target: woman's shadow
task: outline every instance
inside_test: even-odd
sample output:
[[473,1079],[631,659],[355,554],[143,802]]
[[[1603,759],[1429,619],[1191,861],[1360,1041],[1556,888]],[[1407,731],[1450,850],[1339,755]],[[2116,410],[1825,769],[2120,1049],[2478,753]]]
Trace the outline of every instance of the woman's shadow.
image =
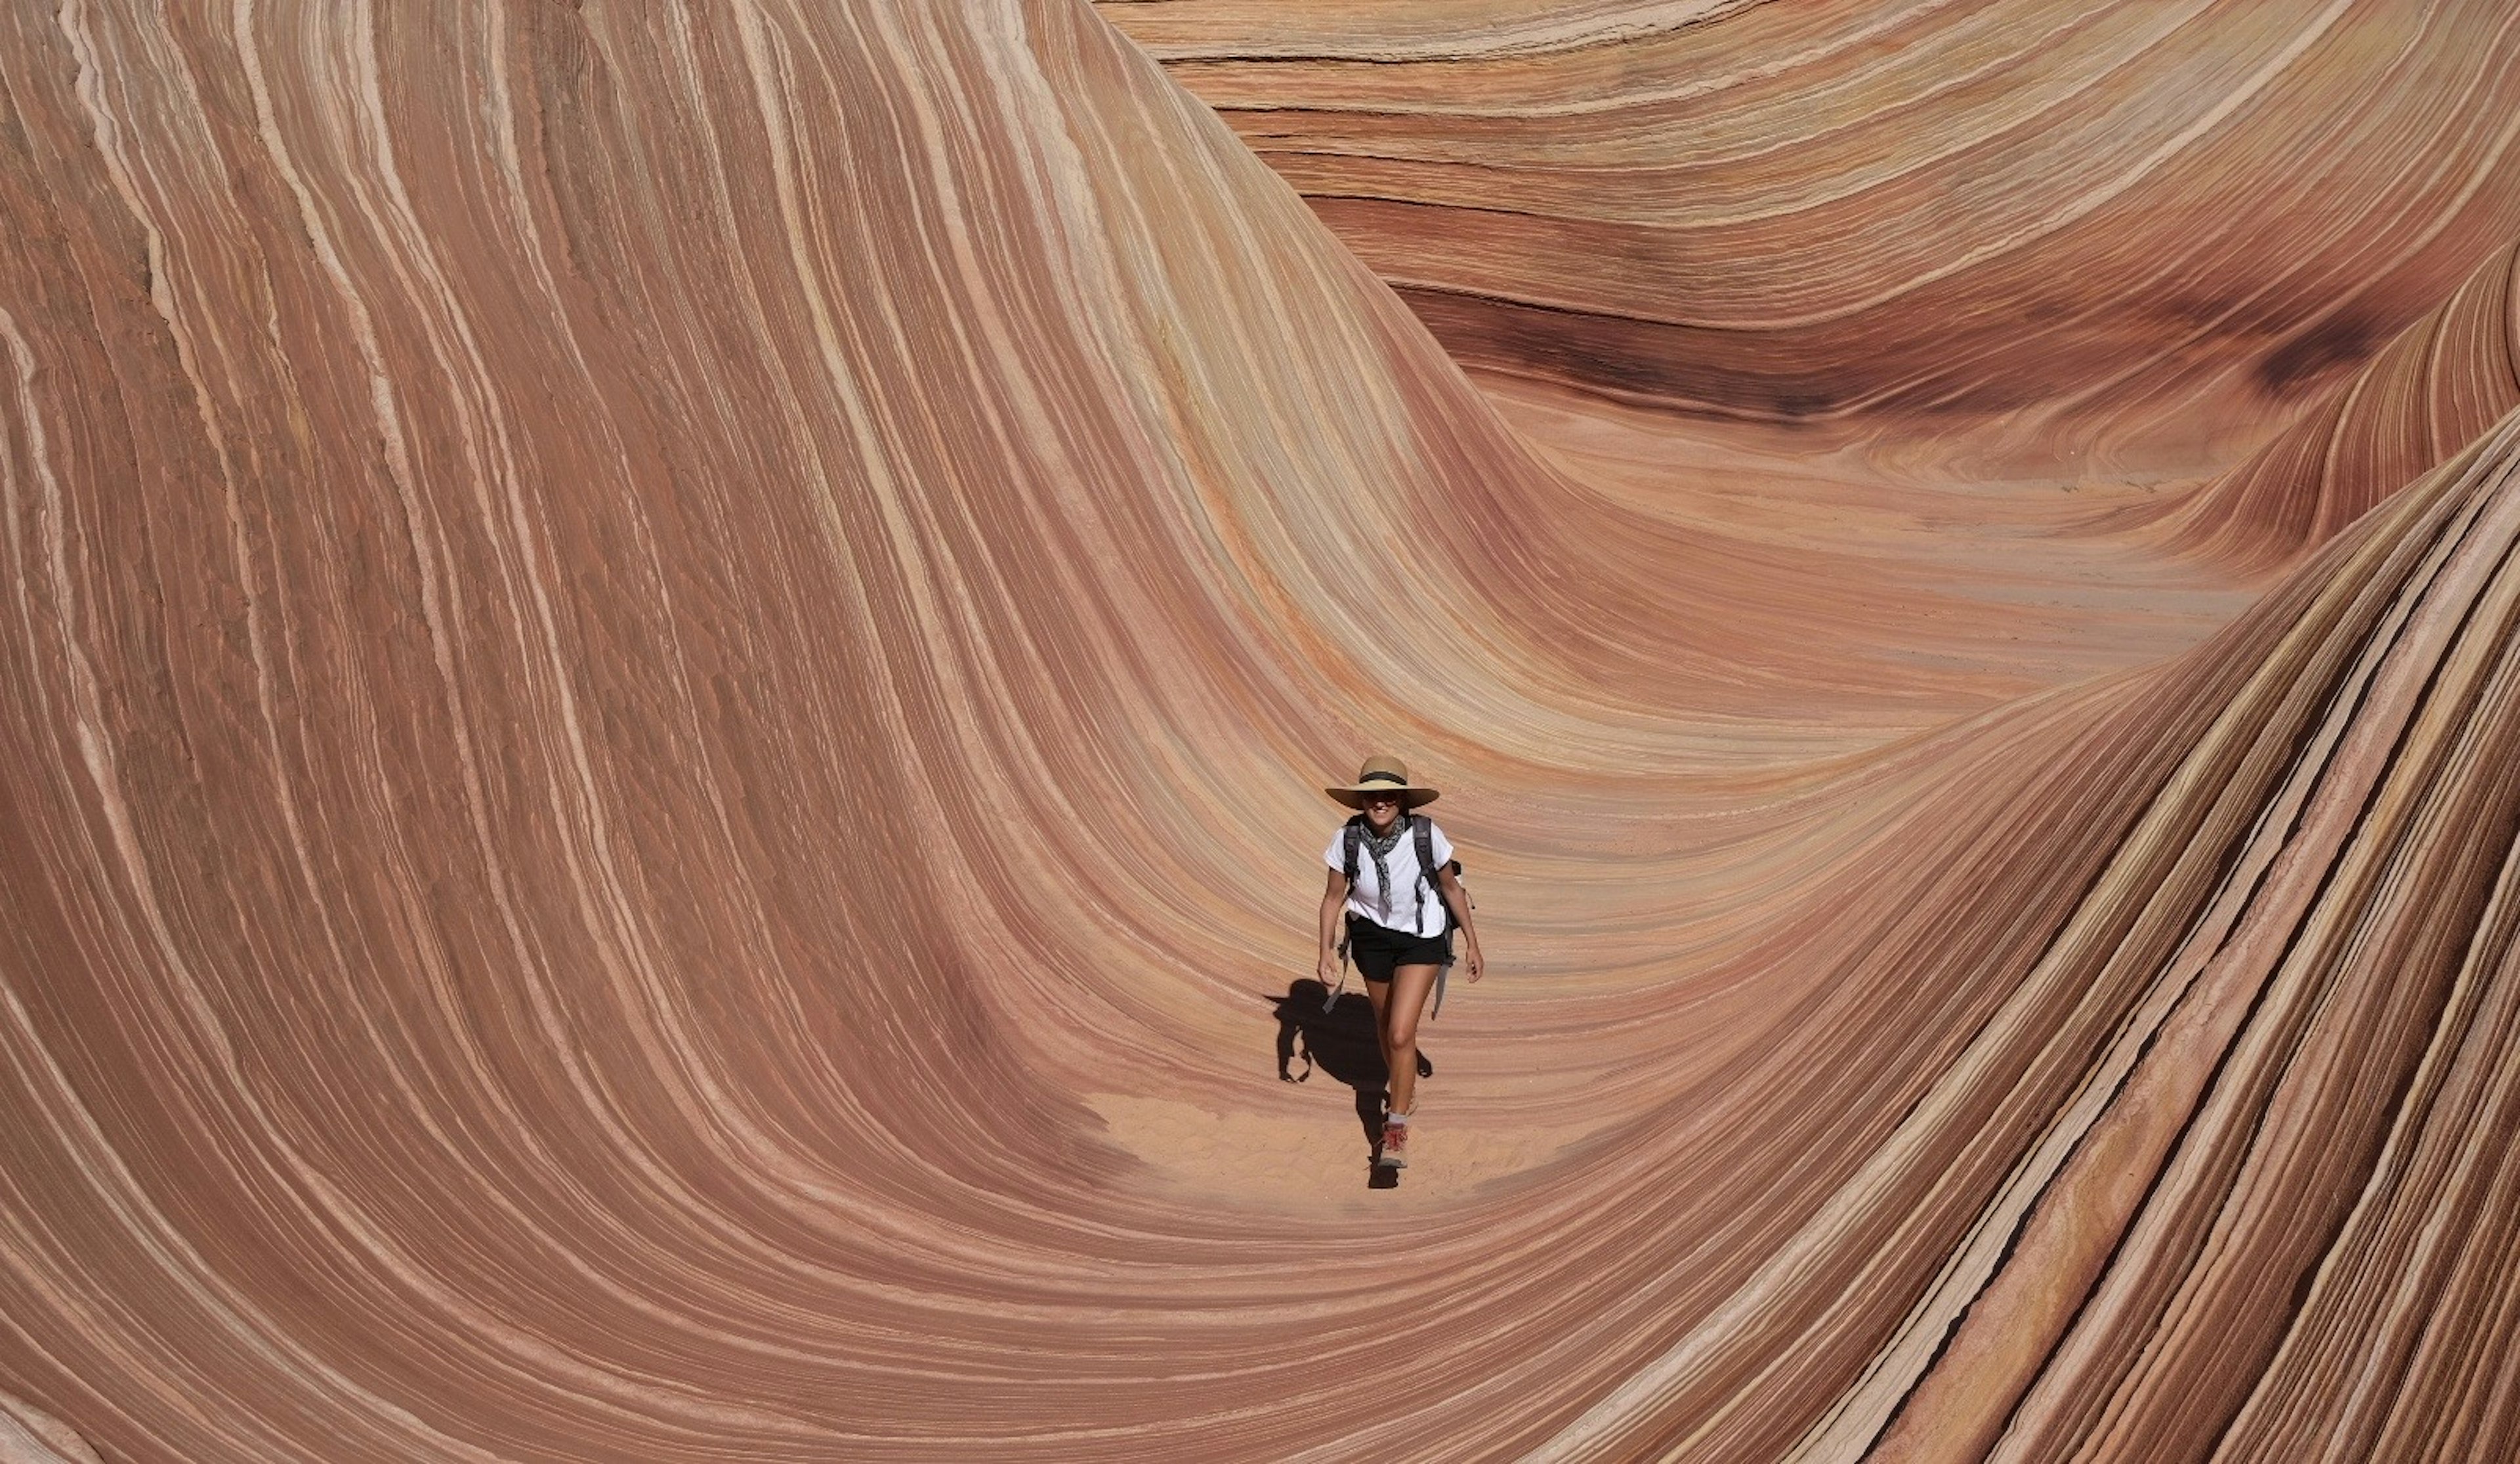
[[[1354,1089],[1354,1108],[1371,1151],[1380,1143],[1384,1098],[1388,1078],[1370,998],[1360,991],[1346,991],[1330,1002],[1330,991],[1317,979],[1305,978],[1293,982],[1283,998],[1271,998],[1278,1021],[1277,1065],[1281,1082],[1305,1083],[1316,1069]],[[1369,1186],[1380,1188],[1396,1187],[1400,1171],[1372,1164],[1369,1155]],[[1432,1077],[1433,1066],[1420,1047],[1418,1059],[1418,1078]]]

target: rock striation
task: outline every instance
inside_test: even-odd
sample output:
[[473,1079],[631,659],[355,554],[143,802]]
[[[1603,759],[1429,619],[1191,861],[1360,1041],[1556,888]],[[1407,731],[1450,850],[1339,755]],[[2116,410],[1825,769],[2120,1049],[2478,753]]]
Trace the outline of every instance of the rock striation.
[[[2405,331],[2356,376],[2206,490],[2185,496],[2165,515],[2177,543],[2231,565],[2267,573],[2280,568],[2478,437],[2485,428],[2520,403],[2520,297],[2514,289],[2520,244],[2490,256],[2438,307]],[[2155,510],[2135,508],[2131,516],[2146,518]]]
[[[2488,5],[1853,7],[920,3],[67,3],[0,8],[0,1449],[38,1460],[2495,1459],[2520,1453],[2520,423],[2508,365],[2512,18]],[[1408,1182],[1369,1190],[1356,1077],[1318,1023],[1309,1083],[1270,1071],[1306,990],[1326,781],[1372,748],[1405,749],[1471,864],[1493,973],[1444,1010]],[[1632,207],[1583,176],[1703,134],[1734,160],[1653,183],[1750,215],[1840,176],[1871,245],[1840,258],[1778,223],[1562,229],[1539,255],[1499,247],[1466,202],[1334,208],[1257,127],[1264,81],[1292,124],[1341,108],[1401,181],[1495,172],[1553,209]],[[1574,316],[1632,312],[1686,258],[1725,265],[1737,319],[1632,318],[1633,401],[1571,394],[1519,310],[1444,283],[1451,256],[1561,275]],[[1936,284],[1918,254],[2006,237],[2009,219],[2056,224]],[[1843,390],[1806,414],[1752,410],[1817,373]],[[2334,225],[2269,253],[2278,196]],[[2142,304],[2176,275],[2214,300],[2166,324]],[[1965,306],[2069,295],[2037,331]]]
[[2244,453],[2443,298],[2481,257],[2520,234],[2520,88],[2513,13],[2496,0],[2447,5],[1894,0],[1766,5],[1721,0],[1598,0],[1531,6],[1394,0],[1108,0],[1102,9],[1232,123],[1465,363],[1691,411],[1785,421],[1850,417],[1955,431],[1991,422],[2003,445],[2072,450],[2123,471],[2169,471]]

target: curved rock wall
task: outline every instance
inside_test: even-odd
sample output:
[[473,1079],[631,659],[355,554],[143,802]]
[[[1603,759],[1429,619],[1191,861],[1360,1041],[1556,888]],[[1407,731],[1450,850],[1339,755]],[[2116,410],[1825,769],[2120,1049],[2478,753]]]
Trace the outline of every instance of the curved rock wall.
[[1775,5],[1627,0],[1525,6],[1402,1],[1111,0],[1102,9],[1224,116],[1467,363],[1703,413],[1795,421],[1845,417],[1946,433],[1982,428],[2004,459],[2054,451],[2110,470],[2163,473],[2245,454],[2445,296],[2480,258],[2520,233],[2519,21],[2498,0],[2454,4],[1896,0]]
[[[1076,0],[932,5],[69,4],[0,9],[0,1443],[98,1459],[2497,1458],[2520,1446],[2509,1378],[2520,984],[2512,973],[2520,421],[2507,414],[2247,599],[2176,547],[2079,538],[1989,492],[1905,497],[1899,533],[1844,533],[1847,510],[1658,501],[1627,437],[1526,434],[1235,134]],[[1399,1189],[1368,1189],[1353,1028],[1306,1017],[1325,782],[1373,747],[1405,750],[1470,863],[1493,972],[1432,1023],[1418,1162]],[[2515,59],[2503,30],[2451,6],[2416,50],[2480,87]],[[2474,150],[2508,118],[2482,103],[2434,128],[2478,218],[2514,202]],[[2388,231],[2305,298],[2411,288],[2423,250]],[[2375,117],[2370,173],[2421,155]]]
[[[2349,380],[2241,465],[2161,515],[2181,548],[2261,575],[2279,569],[2476,438],[2497,418],[2520,404],[2520,296],[2513,288],[2520,244],[2490,256],[2441,305],[2403,333]],[[2136,510],[2138,518],[2159,510]]]

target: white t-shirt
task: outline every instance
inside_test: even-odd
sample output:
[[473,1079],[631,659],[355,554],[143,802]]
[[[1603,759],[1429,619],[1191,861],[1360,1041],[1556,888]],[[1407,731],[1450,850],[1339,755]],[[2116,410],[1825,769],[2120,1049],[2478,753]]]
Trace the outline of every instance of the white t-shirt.
[[[1441,936],[1447,919],[1440,893],[1432,886],[1419,882],[1416,833],[1405,831],[1383,859],[1392,882],[1391,908],[1387,915],[1381,910],[1380,892],[1372,850],[1360,840],[1356,872],[1345,902],[1345,909],[1391,929],[1425,937]],[[1439,869],[1449,864],[1455,853],[1443,830],[1421,815],[1412,815],[1428,824],[1431,849]],[[1335,871],[1344,869],[1344,824],[1333,834],[1325,856],[1328,866]]]

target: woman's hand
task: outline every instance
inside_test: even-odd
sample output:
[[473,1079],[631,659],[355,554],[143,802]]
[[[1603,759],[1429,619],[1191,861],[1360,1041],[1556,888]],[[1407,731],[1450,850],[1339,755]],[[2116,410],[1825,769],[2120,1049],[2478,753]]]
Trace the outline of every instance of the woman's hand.
[[1338,984],[1339,976],[1337,959],[1333,952],[1325,952],[1320,955],[1317,965],[1317,977],[1323,986],[1335,989]]
[[1483,957],[1475,939],[1466,941],[1462,963],[1466,980],[1474,983],[1481,979],[1483,972]]

